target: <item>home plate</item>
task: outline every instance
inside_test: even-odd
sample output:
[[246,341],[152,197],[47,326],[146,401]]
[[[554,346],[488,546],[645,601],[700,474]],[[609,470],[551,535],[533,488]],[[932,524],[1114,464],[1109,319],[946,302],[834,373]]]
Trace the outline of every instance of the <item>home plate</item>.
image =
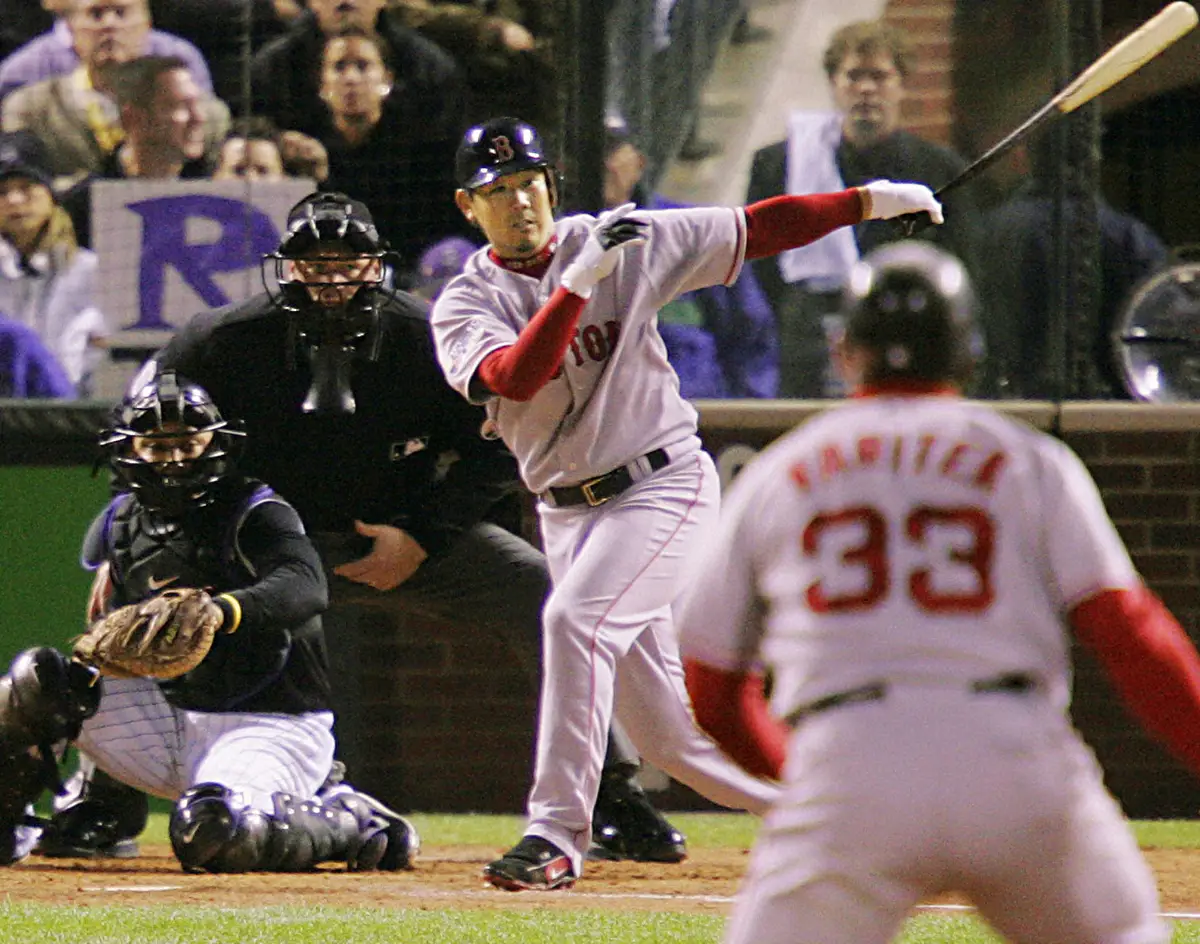
[[180,890],[184,886],[176,885],[122,885],[120,886],[85,886],[80,889],[86,892],[107,892],[114,893],[137,892],[160,892]]

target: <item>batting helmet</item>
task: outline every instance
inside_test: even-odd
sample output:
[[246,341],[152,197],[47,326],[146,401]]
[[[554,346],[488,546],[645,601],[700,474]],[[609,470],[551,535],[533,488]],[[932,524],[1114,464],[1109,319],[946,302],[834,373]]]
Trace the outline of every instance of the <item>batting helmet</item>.
[[471,190],[486,185],[499,177],[529,169],[542,168],[549,172],[554,168],[537,130],[529,123],[513,117],[498,117],[469,128],[464,135],[456,154],[456,180],[462,189]]
[[845,337],[847,344],[878,353],[864,381],[908,380],[965,383],[982,354],[982,340],[974,321],[975,297],[967,271],[958,258],[927,241],[911,240],[884,245],[867,254],[851,270],[844,295]]
[[[244,432],[227,424],[206,390],[180,377],[172,370],[165,370],[133,389],[116,409],[111,426],[102,432],[99,441],[118,479],[138,497],[144,507],[169,517],[178,517],[191,508],[202,507],[213,502],[215,484],[231,472]],[[134,453],[133,440],[140,438],[176,441],[199,434],[213,434],[199,455],[186,458],[173,457],[168,461],[150,461]]]

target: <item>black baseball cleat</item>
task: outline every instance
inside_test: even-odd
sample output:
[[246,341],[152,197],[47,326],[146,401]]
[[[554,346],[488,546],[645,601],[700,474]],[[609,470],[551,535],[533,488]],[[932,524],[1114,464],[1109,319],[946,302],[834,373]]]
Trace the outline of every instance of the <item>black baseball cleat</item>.
[[569,857],[549,841],[536,836],[526,836],[502,857],[488,864],[483,871],[484,881],[498,888],[509,891],[569,889],[573,886],[576,878]]
[[59,858],[111,858],[122,859],[137,858],[140,852],[137,837],[141,829],[122,822],[118,814],[97,801],[84,800],[54,814],[45,826],[35,849],[38,855]]
[[628,860],[672,864],[682,862],[687,856],[686,840],[683,834],[672,826],[652,805],[641,787],[629,777],[607,777],[602,782],[593,813],[592,844],[588,854],[589,858],[605,860]]

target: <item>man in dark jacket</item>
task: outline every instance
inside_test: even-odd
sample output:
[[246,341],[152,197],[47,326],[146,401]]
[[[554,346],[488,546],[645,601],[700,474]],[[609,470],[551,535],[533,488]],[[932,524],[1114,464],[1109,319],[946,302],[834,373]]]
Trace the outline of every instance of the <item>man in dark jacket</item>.
[[319,73],[322,50],[327,38],[349,28],[379,32],[393,52],[393,82],[411,110],[420,115],[421,136],[428,138],[457,138],[464,120],[465,91],[460,68],[445,50],[402,24],[384,8],[384,0],[310,0],[308,10],[292,22],[285,33],[262,47],[251,60],[254,112],[272,119],[280,129],[300,131],[318,137],[326,110],[319,93]]
[[[747,202],[759,201],[783,193],[816,193],[886,179],[917,182],[936,188],[953,178],[966,164],[957,153],[899,128],[905,81],[915,67],[910,45],[905,35],[878,20],[849,23],[834,33],[825,50],[823,64],[830,83],[835,112],[796,112],[789,119],[787,138],[755,152],[747,192]],[[840,393],[829,358],[829,335],[835,331],[844,277],[859,256],[884,243],[906,238],[905,228],[889,221],[865,221],[799,249],[751,263],[780,324],[780,397],[823,397]],[[945,205],[945,224],[921,231],[917,236],[935,241],[973,269],[977,213],[968,190],[957,190]]]

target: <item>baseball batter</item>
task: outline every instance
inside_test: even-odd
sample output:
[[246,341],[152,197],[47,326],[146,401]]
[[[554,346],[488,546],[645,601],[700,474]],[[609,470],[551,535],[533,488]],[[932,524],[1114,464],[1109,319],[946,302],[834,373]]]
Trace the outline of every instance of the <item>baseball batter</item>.
[[[67,737],[115,779],[174,802],[169,828],[174,853],[187,871],[303,870],[323,861],[342,861],[354,870],[410,868],[418,837],[406,820],[344,783],[322,790],[333,766],[334,741],[321,613],[328,603],[324,572],[295,510],[267,486],[234,471],[240,433],[226,424],[206,391],[167,370],[127,396],[101,440],[122,490],[96,520],[85,539],[84,561],[98,570],[98,599],[105,611],[149,600],[169,588],[209,588],[221,618],[213,645],[194,668],[175,678],[131,677],[80,679],[79,667],[45,646],[21,655],[0,684],[0,744],[37,746],[45,759],[53,756],[45,742]],[[81,719],[79,728],[28,739],[66,716]],[[11,810],[0,810],[0,827],[15,828]],[[6,857],[14,860],[23,846],[17,842]],[[22,760],[11,757],[7,765],[20,769]],[[94,689],[99,703],[87,704]]]
[[[1091,754],[1068,720],[1070,630],[1101,659],[1134,712],[1200,775],[1200,658],[1173,617],[1139,579],[1084,466],[1063,443],[956,394],[974,360],[969,288],[962,264],[933,245],[909,242],[877,249],[851,270],[843,360],[845,378],[858,397],[785,435],[746,467],[730,489],[718,533],[708,545],[681,605],[682,649],[698,722],[748,771],[784,778],[784,794],[766,818],[727,929],[726,944],[881,944],[896,937],[911,907],[927,896],[951,890],[967,893],[1000,935],[1027,944],[1149,944],[1170,939],[1158,916],[1155,882]],[[762,667],[774,678],[770,706],[763,701]]]
[[555,221],[556,178],[536,129],[515,118],[497,118],[468,130],[457,152],[458,206],[490,241],[445,288],[431,315],[439,359],[452,385],[473,402],[486,403],[490,420],[520,464],[523,481],[535,493],[553,586],[544,610],[544,658],[535,772],[525,838],[485,869],[484,878],[501,889],[567,887],[581,872],[606,735],[615,711],[645,759],[722,805],[762,813],[776,796],[776,785],[738,770],[694,725],[684,689],[671,611],[692,553],[716,522],[718,477],[697,436],[697,412],[683,399],[655,324],[657,310],[680,293],[736,280],[745,258],[796,246],[863,219],[926,209],[940,221],[940,207],[924,186],[881,182],[839,193],[777,198],[751,207],[629,212],[631,204],[595,218],[582,214]]

